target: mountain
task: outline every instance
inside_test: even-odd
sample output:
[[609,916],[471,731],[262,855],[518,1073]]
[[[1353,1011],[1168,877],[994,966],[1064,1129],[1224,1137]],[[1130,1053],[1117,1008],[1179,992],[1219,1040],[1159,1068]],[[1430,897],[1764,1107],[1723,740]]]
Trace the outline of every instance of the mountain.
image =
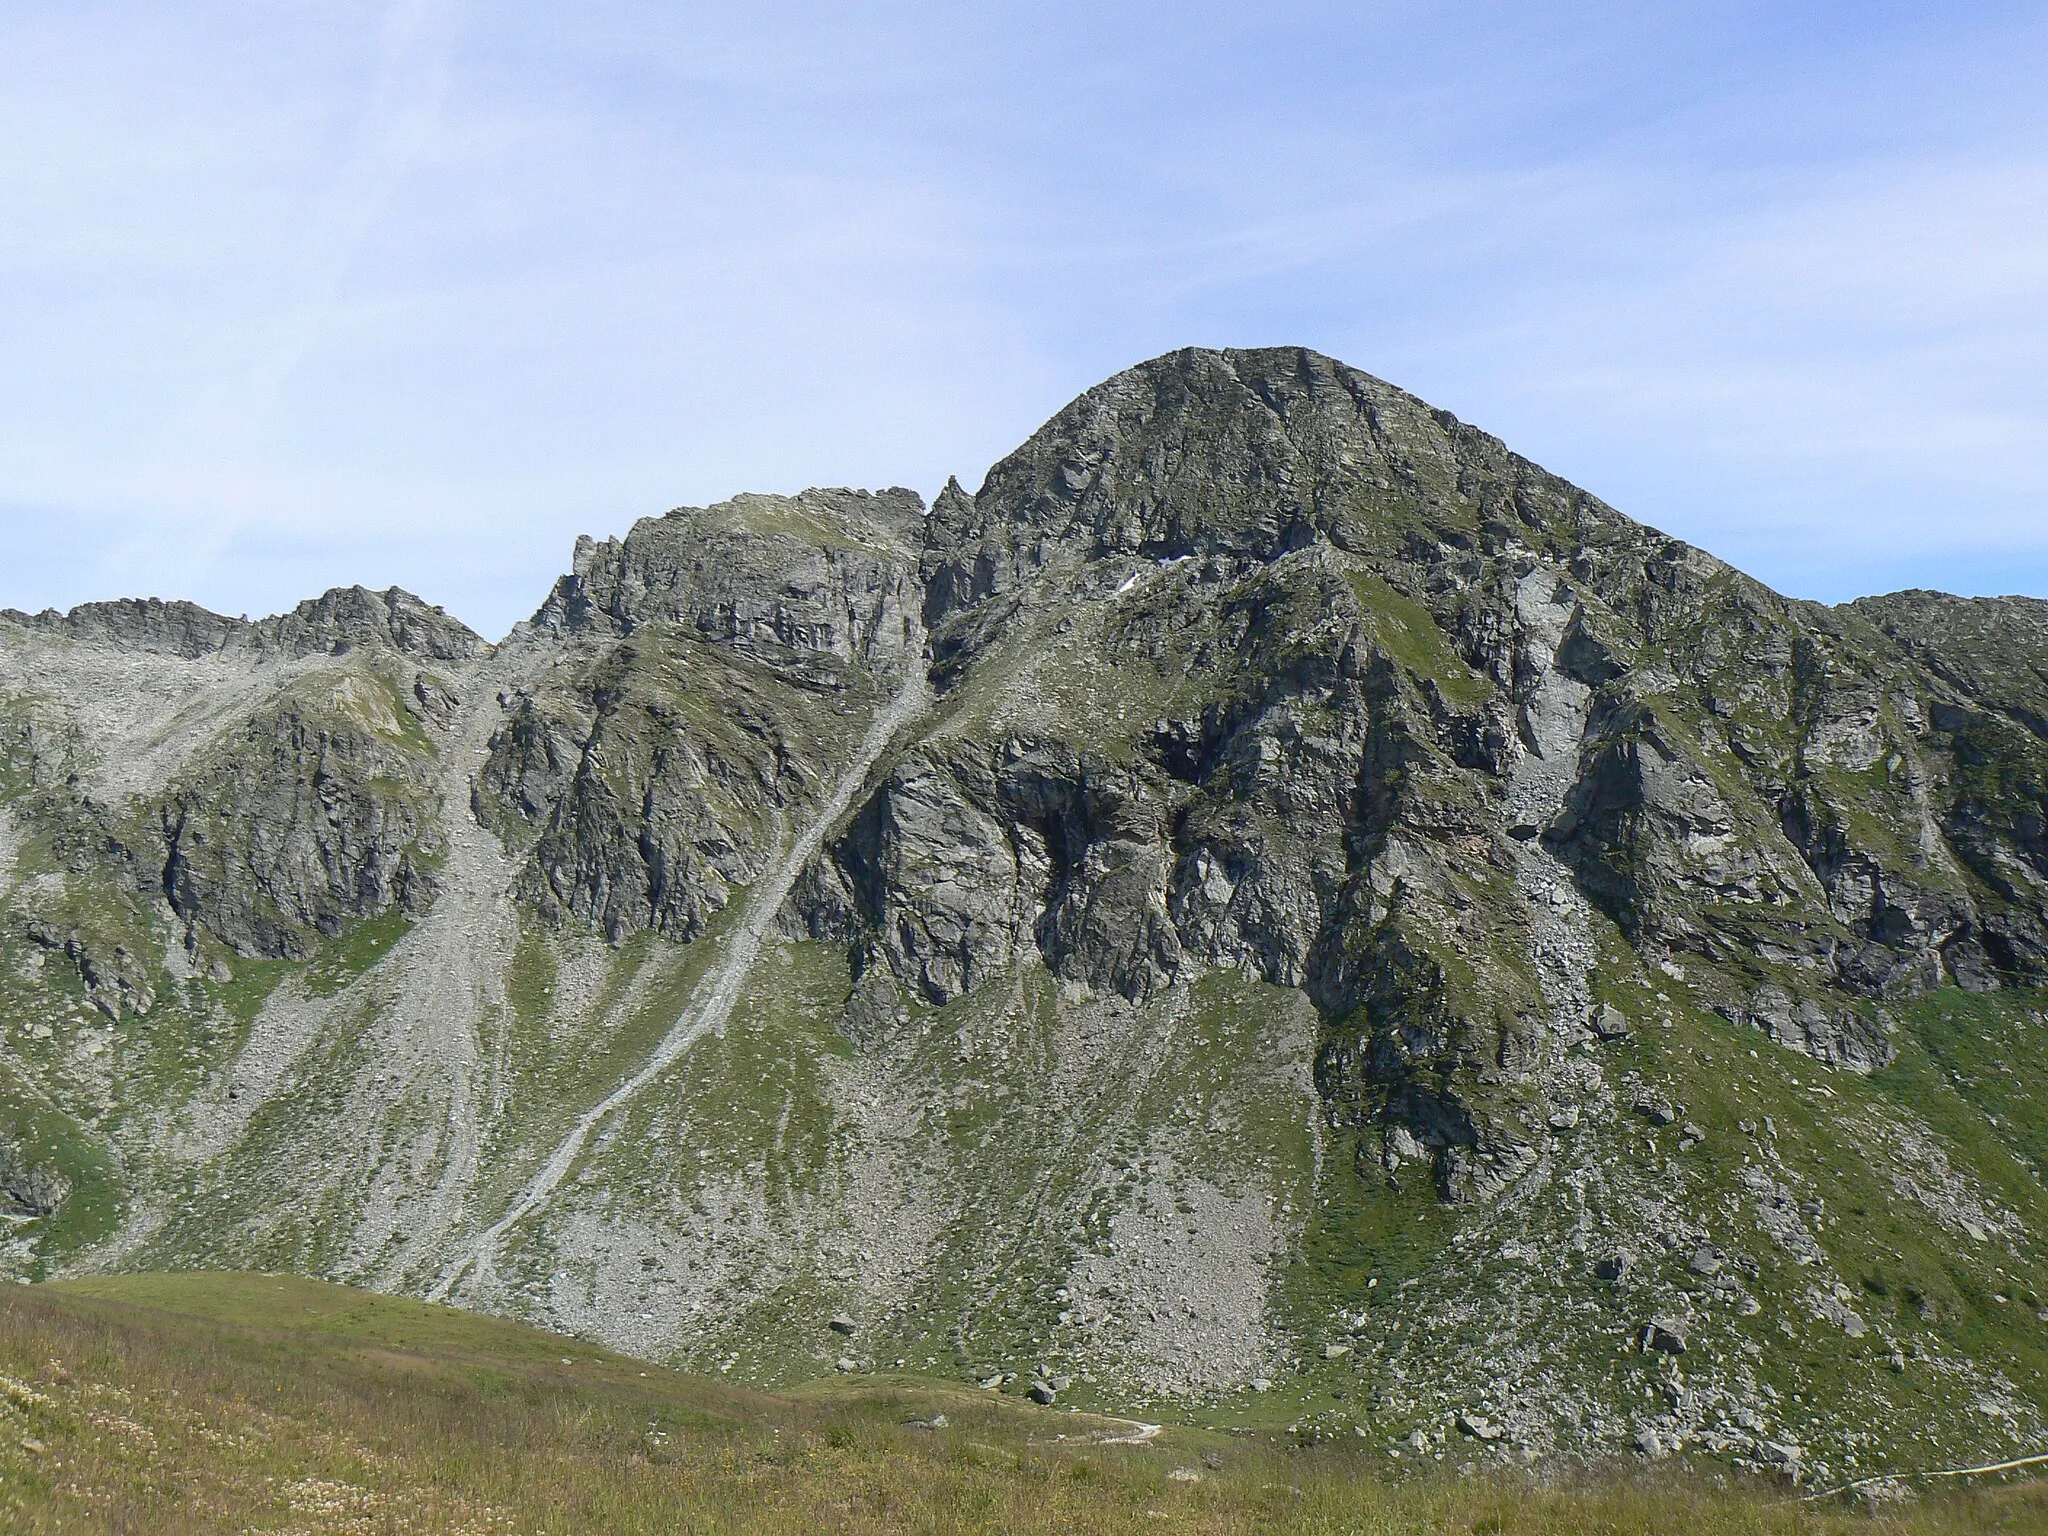
[[677,510],[577,552],[535,615],[495,647],[404,592],[339,591],[257,624],[157,601],[0,617],[0,1109],[14,1274],[223,1267],[290,1270],[497,1312],[766,1386],[875,1367],[951,1376],[1073,1404],[1363,1439],[1391,1462],[1686,1454],[1828,1480],[2018,1455],[2043,1443],[2048,1202],[2048,603],[1909,592],[1833,608],[1790,599],[1618,512],[1403,391],[1309,351],[1186,349],[1084,393],[968,492],[818,490]]

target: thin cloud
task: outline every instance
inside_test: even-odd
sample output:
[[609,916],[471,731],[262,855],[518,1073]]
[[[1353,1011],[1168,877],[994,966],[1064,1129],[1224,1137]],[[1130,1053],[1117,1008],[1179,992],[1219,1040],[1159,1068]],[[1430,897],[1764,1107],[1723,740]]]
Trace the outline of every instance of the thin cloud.
[[[0,23],[0,312],[14,365],[0,385],[0,531],[19,532],[0,603],[151,589],[238,610],[280,607],[331,581],[398,581],[497,632],[532,609],[577,534],[747,488],[972,480],[1068,397],[1114,369],[1184,343],[1307,342],[1416,390],[1621,505],[1802,593],[1837,597],[1920,568],[1949,581],[2048,581],[2042,351],[2048,344],[2048,114],[2034,85],[2048,56],[2039,17],[1991,6],[1931,27],[1897,9],[1313,4],[1268,14],[1196,0],[1163,28],[1156,7],[771,3],[749,8],[607,0],[582,9],[333,0],[276,8],[26,3]],[[55,517],[76,518],[90,552],[27,537]]]

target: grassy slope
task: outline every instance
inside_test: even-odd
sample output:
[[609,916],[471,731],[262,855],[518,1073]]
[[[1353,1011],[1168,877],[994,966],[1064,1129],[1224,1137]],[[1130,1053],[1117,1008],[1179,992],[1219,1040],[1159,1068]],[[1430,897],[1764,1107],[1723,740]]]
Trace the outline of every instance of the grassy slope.
[[[0,1293],[0,1523],[15,1531],[571,1532],[706,1531],[1233,1531],[1752,1532],[2029,1530],[2048,1528],[2048,1492],[2037,1486],[1949,1494],[1879,1520],[1792,1504],[1771,1489],[1719,1489],[1675,1476],[1543,1488],[1477,1479],[1386,1485],[1358,1476],[1339,1449],[1289,1449],[1171,1429],[1145,1447],[1101,1444],[1118,1424],[907,1378],[839,1381],[772,1396],[663,1370],[512,1323],[273,1275],[219,1274],[106,1278]],[[908,1425],[941,1412],[951,1421],[938,1431]]]
[[[1308,1364],[1298,1410],[1319,1427],[1398,1438],[1460,1391],[1492,1413],[1506,1404],[1473,1395],[1504,1382],[1510,1399],[1534,1390],[1542,1372],[1578,1383],[1589,1401],[1644,1404],[1641,1422],[1655,1423],[1674,1384],[1712,1393],[1740,1382],[1767,1410],[1768,1433],[1817,1451],[1846,1476],[2021,1454],[2041,1448],[2023,1421],[1984,1414],[1979,1393],[2039,1404],[2047,1365],[2036,1315],[2048,1285],[2033,1238],[2044,1216],[2039,1174],[2024,1164],[2043,1068],[2026,1047],[2041,998],[2018,992],[1983,999],[1948,990],[1914,1005],[1897,1064],[1869,1079],[1819,1069],[1677,998],[1666,1012],[1670,1025],[1597,1050],[1624,1106],[1645,1088],[1668,1095],[1706,1135],[1697,1146],[1634,1115],[1556,1135],[1563,1165],[1578,1160],[1604,1174],[1591,1234],[1578,1230],[1566,1191],[1491,1208],[1445,1209],[1426,1191],[1337,1178],[1283,1285],[1306,1329],[1331,1298],[1349,1298],[1363,1320],[1346,1359]],[[1900,1138],[1914,1133],[1946,1157],[1960,1184],[2015,1220],[2016,1231],[1984,1243],[1948,1231],[1895,1181],[1920,1169]],[[1739,1177],[1753,1160],[1819,1204],[1810,1222],[1823,1263],[1810,1269],[1762,1236]],[[1736,1264],[1756,1264],[1740,1288],[1764,1299],[1762,1311],[1746,1316],[1686,1265],[1700,1238],[1666,1248],[1646,1238],[1659,1229],[1705,1233]],[[1691,1316],[1696,1332],[1682,1371],[1628,1346],[1648,1320]],[[1852,1337],[1811,1310],[1819,1276],[1840,1277],[1869,1332]],[[1628,1286],[1597,1284],[1592,1261],[1620,1249],[1637,1259]],[[1503,1240],[1534,1246],[1540,1259],[1509,1258]],[[1639,1213],[1655,1207],[1665,1214],[1648,1227]]]

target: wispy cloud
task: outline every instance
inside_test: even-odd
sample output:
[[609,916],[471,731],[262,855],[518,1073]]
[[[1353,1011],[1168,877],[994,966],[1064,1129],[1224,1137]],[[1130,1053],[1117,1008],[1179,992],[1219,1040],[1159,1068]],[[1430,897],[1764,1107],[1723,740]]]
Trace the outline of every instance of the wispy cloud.
[[781,0],[744,8],[634,0],[462,7],[453,0],[312,0],[288,7],[25,0],[0,19],[0,311],[11,359],[0,375],[0,602],[31,604],[153,588],[236,610],[277,607],[330,580],[402,581],[494,630],[531,608],[576,533],[745,488],[971,479],[1073,392],[1129,361],[1188,342],[1306,341],[1418,390],[1638,514],[1814,596],[1913,579],[2047,588],[2048,114],[2038,91],[2048,32],[2029,8],[1988,6],[1933,24],[1906,6],[1312,4],[1265,12],[1196,0],[1171,15],[1138,3],[842,6]]

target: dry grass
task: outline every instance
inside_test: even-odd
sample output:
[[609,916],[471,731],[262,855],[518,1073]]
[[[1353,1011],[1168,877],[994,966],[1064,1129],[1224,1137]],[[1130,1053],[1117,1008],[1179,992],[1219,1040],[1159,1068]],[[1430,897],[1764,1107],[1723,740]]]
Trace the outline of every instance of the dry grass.
[[[2048,1493],[2036,1485],[1941,1494],[1881,1516],[1789,1503],[1784,1489],[1714,1487],[1685,1473],[1588,1475],[1570,1485],[1448,1479],[1393,1486],[1365,1477],[1339,1448],[1288,1449],[1178,1428],[1141,1447],[1095,1444],[1117,1425],[933,1383],[842,1380],[779,1398],[653,1368],[572,1341],[467,1314],[273,1276],[138,1276],[0,1294],[0,1528],[9,1532],[332,1533],[367,1536],[721,1532],[1233,1532],[1768,1533],[2048,1531]],[[905,1423],[944,1412],[949,1426],[929,1431]]]

